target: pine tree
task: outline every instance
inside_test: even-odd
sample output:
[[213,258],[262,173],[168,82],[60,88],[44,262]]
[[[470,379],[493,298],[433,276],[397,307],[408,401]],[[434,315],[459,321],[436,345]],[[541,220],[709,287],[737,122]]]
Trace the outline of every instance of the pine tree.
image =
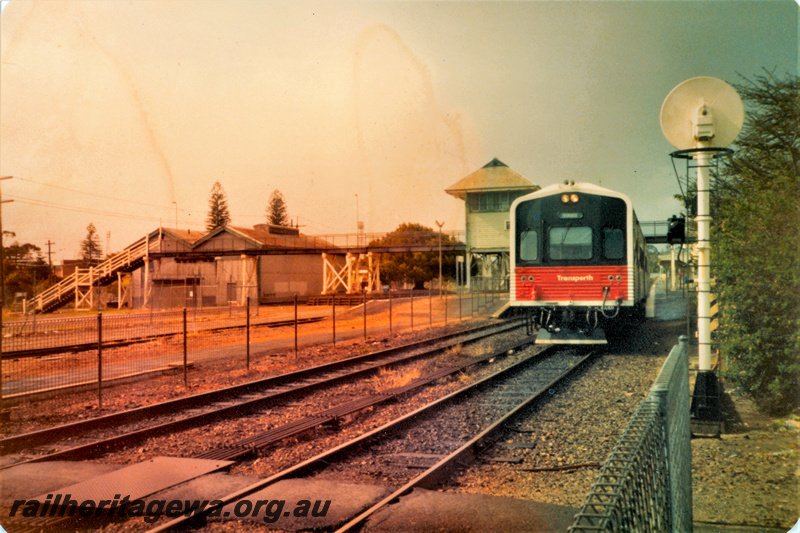
[[216,181],[213,185],[210,193],[209,204],[209,213],[207,219],[206,230],[211,231],[218,227],[228,225],[231,219],[227,203],[227,197],[219,181]]
[[87,237],[81,242],[80,247],[82,260],[86,266],[97,264],[100,260],[102,256],[102,250],[99,236],[93,223],[90,223],[87,227]]
[[267,208],[267,222],[270,224],[280,226],[289,226],[289,219],[287,213],[286,203],[283,194],[278,190],[274,190],[271,194]]

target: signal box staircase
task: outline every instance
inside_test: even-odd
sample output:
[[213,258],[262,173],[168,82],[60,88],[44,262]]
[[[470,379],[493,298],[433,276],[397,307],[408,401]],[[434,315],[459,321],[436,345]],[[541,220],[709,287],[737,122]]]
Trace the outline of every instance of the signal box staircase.
[[117,281],[119,273],[128,273],[142,267],[151,251],[157,251],[159,241],[155,239],[151,240],[146,236],[128,247],[97,265],[87,268],[79,268],[56,284],[34,297],[25,301],[25,310],[40,313],[51,312],[73,301],[76,308],[91,307],[92,290],[96,287],[105,286]]

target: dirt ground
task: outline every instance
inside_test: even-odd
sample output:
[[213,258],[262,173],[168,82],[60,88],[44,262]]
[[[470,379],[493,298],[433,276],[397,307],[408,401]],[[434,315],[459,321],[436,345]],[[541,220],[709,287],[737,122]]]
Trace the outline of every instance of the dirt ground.
[[728,531],[753,532],[757,531],[786,532],[797,523],[800,516],[800,412],[785,419],[773,419],[759,412],[753,401],[734,390],[728,392],[732,412],[728,414],[724,430],[718,438],[693,438],[692,443],[693,498],[695,531],[706,532]]

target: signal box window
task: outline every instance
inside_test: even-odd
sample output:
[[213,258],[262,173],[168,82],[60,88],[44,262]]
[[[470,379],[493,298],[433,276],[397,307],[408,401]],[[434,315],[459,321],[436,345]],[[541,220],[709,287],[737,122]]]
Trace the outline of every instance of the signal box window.
[[621,259],[625,257],[625,242],[623,230],[619,229],[605,228],[603,231],[603,253],[605,258],[612,259]]
[[591,259],[592,255],[592,231],[590,227],[551,227],[549,233],[549,257],[553,260],[580,260]]
[[538,233],[535,231],[528,230],[530,231],[523,231],[520,233],[519,256],[522,261],[534,261],[538,259]]

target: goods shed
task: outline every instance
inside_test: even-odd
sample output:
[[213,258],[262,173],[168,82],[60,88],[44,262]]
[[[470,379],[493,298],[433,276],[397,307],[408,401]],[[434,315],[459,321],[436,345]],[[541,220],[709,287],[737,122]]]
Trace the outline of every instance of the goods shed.
[[162,241],[157,245],[150,246],[152,251],[144,267],[134,272],[133,291],[134,306],[160,308],[218,306],[233,303],[244,306],[247,297],[265,302],[322,293],[323,283],[323,251],[331,248],[326,241],[302,235],[297,228],[260,224],[250,228],[223,226],[204,234],[163,228],[152,233],[151,238]]

